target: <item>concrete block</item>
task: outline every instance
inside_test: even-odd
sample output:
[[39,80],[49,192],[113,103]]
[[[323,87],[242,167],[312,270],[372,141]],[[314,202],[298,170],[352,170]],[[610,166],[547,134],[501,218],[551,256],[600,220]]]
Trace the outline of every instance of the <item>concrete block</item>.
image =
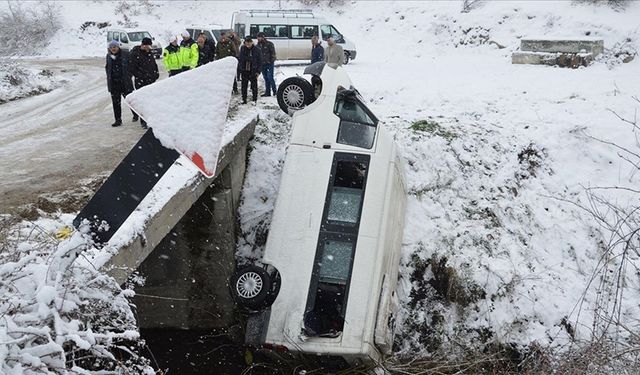
[[578,54],[568,53],[558,53],[536,52],[514,52],[512,55],[512,64],[523,64],[544,65],[564,67],[577,68],[581,66],[588,66],[593,60],[593,55],[589,53],[582,53]]
[[577,39],[565,38],[561,39],[547,38],[526,38],[521,40],[521,51],[528,52],[570,53],[578,54],[579,53],[590,53],[595,57],[604,51],[604,41],[600,39],[587,38],[583,39]]

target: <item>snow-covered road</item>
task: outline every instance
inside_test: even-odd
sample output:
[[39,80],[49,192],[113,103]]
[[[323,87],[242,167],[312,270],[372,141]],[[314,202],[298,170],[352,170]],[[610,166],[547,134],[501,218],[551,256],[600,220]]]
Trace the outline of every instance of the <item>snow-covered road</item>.
[[63,77],[67,82],[60,88],[46,94],[10,102],[0,106],[0,179],[0,213],[7,212],[23,204],[35,202],[39,193],[51,193],[72,188],[81,180],[90,178],[113,169],[144,132],[138,123],[131,123],[130,113],[123,107],[124,126],[112,129],[113,116],[110,99],[106,86],[103,59],[44,60],[39,59],[22,61],[28,67],[46,68]]

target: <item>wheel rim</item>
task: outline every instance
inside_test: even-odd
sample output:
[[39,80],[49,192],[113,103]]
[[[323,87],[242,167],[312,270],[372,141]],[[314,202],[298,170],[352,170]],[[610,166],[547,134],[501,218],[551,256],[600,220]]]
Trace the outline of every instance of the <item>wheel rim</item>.
[[241,275],[238,279],[236,283],[236,291],[239,296],[243,298],[248,299],[256,297],[261,291],[263,287],[263,282],[261,276],[255,272],[248,272]]
[[290,85],[284,88],[283,95],[283,100],[287,106],[293,108],[297,108],[301,107],[304,101],[304,93],[301,87],[296,85]]

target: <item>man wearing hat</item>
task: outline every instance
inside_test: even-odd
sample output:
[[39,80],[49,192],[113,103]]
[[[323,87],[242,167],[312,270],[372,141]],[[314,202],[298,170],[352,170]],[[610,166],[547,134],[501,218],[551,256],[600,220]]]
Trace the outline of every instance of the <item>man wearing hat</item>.
[[[106,71],[108,90],[111,95],[113,109],[115,121],[111,126],[116,127],[122,125],[121,114],[121,97],[124,97],[133,91],[133,87],[131,77],[129,73],[128,64],[129,56],[128,52],[121,50],[119,43],[115,39],[108,43],[108,52],[106,56],[106,63],[105,67]],[[137,121],[138,117],[136,113],[132,111],[133,115],[133,122]]]
[[253,41],[251,36],[245,36],[244,45],[241,47],[238,59],[238,70],[241,75],[242,79],[241,89],[243,104],[247,104],[247,92],[249,81],[251,84],[252,98],[254,105],[257,101],[258,91],[257,78],[260,73],[262,66],[262,54],[259,47],[253,45]]
[[[159,77],[158,67],[151,51],[152,40],[147,37],[142,39],[141,45],[135,47],[130,51],[129,66],[129,71],[135,78],[134,80],[135,88],[138,89],[147,85],[154,83]],[[141,124],[143,128],[147,128],[145,120],[141,118]]]
[[198,65],[199,51],[197,43],[195,42],[188,31],[184,30],[181,34],[183,40],[180,43],[180,57],[183,65],[182,70],[185,71],[195,68]]
[[179,73],[182,71],[182,62],[180,56],[180,48],[178,44],[176,36],[171,36],[169,40],[170,43],[164,48],[163,53],[163,64],[168,73],[169,77],[170,77]]
[[276,96],[276,85],[274,77],[274,65],[276,58],[276,52],[274,44],[266,38],[264,31],[257,34],[258,44],[262,54],[262,73],[265,84],[265,92],[262,96],[266,97],[271,96],[271,92]]

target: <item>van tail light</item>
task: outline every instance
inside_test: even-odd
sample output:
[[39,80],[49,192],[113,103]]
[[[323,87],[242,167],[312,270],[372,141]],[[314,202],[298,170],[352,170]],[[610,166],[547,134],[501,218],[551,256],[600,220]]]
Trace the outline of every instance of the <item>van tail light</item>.
[[263,348],[275,351],[281,353],[285,353],[289,351],[289,350],[286,346],[282,345],[268,343],[264,343],[262,346]]

